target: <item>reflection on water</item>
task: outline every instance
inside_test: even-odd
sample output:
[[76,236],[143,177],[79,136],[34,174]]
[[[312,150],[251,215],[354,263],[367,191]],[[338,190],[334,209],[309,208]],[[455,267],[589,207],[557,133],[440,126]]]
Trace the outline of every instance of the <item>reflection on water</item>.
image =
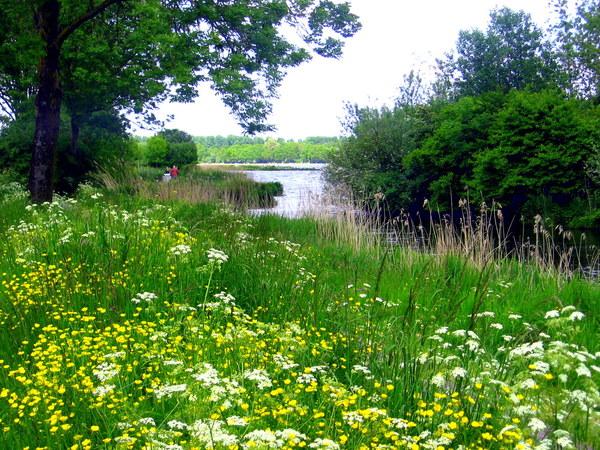
[[322,178],[322,170],[325,164],[285,164],[285,167],[293,167],[299,169],[306,168],[310,168],[315,170],[252,170],[244,172],[255,181],[260,182],[280,182],[283,186],[283,196],[275,197],[276,202],[276,206],[271,208],[257,209],[249,211],[254,214],[258,214],[266,212],[280,215],[291,218],[301,216],[303,212],[311,208],[315,208],[321,197],[323,192],[324,182]]

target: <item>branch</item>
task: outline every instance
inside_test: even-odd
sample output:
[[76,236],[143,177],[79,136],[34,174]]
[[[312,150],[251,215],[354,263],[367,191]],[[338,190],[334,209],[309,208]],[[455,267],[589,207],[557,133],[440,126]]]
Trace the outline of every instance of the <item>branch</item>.
[[[56,39],[56,44],[59,48],[68,37],[82,25],[86,22],[92,19],[97,16],[103,12],[108,8],[114,4],[124,3],[129,0],[105,0],[97,6],[89,9],[87,12],[76,19],[70,24],[62,30]],[[92,4],[90,1],[90,7]]]

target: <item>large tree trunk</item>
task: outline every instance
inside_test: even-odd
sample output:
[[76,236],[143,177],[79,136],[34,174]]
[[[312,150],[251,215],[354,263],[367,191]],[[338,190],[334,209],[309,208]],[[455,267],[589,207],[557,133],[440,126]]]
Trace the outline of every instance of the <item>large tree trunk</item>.
[[59,71],[60,44],[57,39],[59,30],[58,25],[60,2],[56,0],[49,0],[44,2],[35,18],[37,30],[46,45],[39,62],[39,83],[35,102],[36,106],[36,117],[34,141],[30,169],[29,188],[32,201],[36,203],[52,201],[54,168],[56,151],[60,126],[60,113],[62,94]]

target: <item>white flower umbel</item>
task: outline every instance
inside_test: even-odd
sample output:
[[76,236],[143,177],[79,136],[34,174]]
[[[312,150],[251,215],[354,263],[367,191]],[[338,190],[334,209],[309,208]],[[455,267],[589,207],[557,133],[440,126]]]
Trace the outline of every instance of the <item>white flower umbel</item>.
[[158,298],[157,294],[149,292],[142,292],[144,293],[139,293],[133,298],[130,300],[134,303],[139,303],[143,301],[149,303],[151,303]]
[[187,384],[181,384],[177,385],[166,385],[159,388],[155,388],[155,396],[159,399],[163,397],[171,398],[174,393],[183,392],[187,390]]
[[247,371],[243,373],[244,378],[252,381],[256,381],[258,389],[264,389],[272,386],[272,381],[271,381],[267,372],[263,370],[259,369],[255,369],[251,371]]
[[229,257],[223,252],[219,250],[213,249],[215,248],[211,248],[206,252],[209,260],[209,262],[220,265],[228,260]]
[[178,245],[174,247],[170,248],[170,250],[171,254],[176,255],[184,255],[192,252],[192,250],[189,246],[185,245],[181,244],[183,245]]

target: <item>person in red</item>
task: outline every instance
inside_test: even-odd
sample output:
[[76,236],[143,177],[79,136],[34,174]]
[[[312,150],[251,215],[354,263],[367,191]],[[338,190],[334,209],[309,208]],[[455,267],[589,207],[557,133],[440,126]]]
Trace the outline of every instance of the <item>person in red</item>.
[[179,169],[175,166],[173,166],[170,171],[170,174],[173,179],[175,179],[177,178],[179,173]]

